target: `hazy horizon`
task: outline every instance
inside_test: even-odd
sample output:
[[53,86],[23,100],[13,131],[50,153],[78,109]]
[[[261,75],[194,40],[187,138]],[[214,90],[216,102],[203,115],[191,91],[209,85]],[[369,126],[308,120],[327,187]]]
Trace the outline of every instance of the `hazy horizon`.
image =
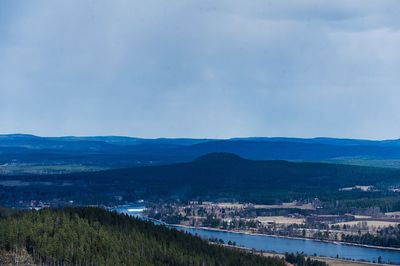
[[47,138],[47,137],[52,138],[75,137],[80,138],[80,137],[84,138],[89,137],[122,137],[127,138],[150,139],[202,139],[219,140],[244,139],[249,138],[247,139],[258,138],[268,138],[272,139],[275,138],[279,138],[286,139],[284,138],[293,139],[331,139],[354,140],[377,141],[383,141],[400,140],[400,138],[386,139],[351,138],[347,137],[318,136],[305,137],[293,136],[234,136],[222,138],[214,137],[198,137],[177,136],[173,136],[167,137],[163,136],[147,137],[131,135],[102,135],[98,134],[90,135],[40,135],[29,133],[1,133],[0,131],[0,136],[15,135],[31,135],[31,136]]

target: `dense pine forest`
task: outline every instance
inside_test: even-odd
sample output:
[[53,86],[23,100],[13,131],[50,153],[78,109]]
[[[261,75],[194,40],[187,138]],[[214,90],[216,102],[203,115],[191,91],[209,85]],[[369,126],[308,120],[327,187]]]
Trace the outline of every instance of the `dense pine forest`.
[[279,258],[268,258],[241,251],[210,244],[205,241],[191,235],[148,222],[100,209],[87,207],[87,208],[45,209],[39,211],[20,212],[12,214],[2,212],[0,220],[0,252],[10,252],[24,254],[28,252],[36,263],[47,265],[253,265],[285,265],[284,260]]

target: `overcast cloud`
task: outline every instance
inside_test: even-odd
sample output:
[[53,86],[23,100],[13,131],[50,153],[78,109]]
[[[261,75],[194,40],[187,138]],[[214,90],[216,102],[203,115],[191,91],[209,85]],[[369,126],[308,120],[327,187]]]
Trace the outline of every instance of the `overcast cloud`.
[[371,0],[327,1],[298,0],[286,1],[215,1],[19,1],[0,1],[0,133],[30,133],[42,135],[123,135],[146,137],[217,137],[221,138],[241,136],[298,136],[302,137],[323,136],[381,139],[400,138],[400,1]]

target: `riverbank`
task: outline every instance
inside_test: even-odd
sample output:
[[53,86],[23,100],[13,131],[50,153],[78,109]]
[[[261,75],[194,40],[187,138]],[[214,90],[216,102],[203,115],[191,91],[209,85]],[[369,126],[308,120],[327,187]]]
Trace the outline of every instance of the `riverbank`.
[[[331,266],[369,266],[373,265],[378,266],[376,265],[383,266],[393,266],[393,264],[388,264],[376,263],[368,262],[356,261],[348,260],[337,258],[332,258],[317,256],[304,256],[307,258],[324,262]],[[245,247],[226,245],[228,244],[217,244],[224,246],[228,248],[243,250],[254,253],[261,255],[259,256],[285,258],[285,255],[280,253],[270,252],[253,251],[253,250]]]
[[212,231],[222,232],[233,233],[250,235],[263,236],[274,237],[279,238],[292,239],[303,240],[320,242],[329,243],[340,245],[345,245],[362,247],[366,248],[379,249],[386,250],[399,251],[400,253],[400,248],[388,247],[377,246],[361,244],[346,242],[339,241],[325,240],[318,239],[306,238],[287,236],[272,235],[256,233],[242,230],[230,230],[217,228],[205,227],[200,227],[183,225],[177,224],[163,224],[167,226],[178,227],[180,227],[194,229],[200,229]]
[[[306,256],[306,258],[310,257],[312,259],[324,262],[330,265],[331,266],[369,266],[373,265],[388,266],[392,266],[394,265],[387,264],[383,264],[367,262],[355,261],[347,260],[336,258],[331,258],[316,256],[317,257],[311,256]],[[265,252],[261,255],[269,257],[273,256],[284,257],[284,255],[283,254],[273,253],[265,253]]]

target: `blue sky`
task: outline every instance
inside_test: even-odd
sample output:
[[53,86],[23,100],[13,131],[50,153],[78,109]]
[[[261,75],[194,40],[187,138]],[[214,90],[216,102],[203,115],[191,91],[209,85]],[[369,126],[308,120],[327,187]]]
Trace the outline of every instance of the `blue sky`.
[[296,0],[288,1],[217,1],[77,1],[3,1],[0,6],[0,133],[22,132],[43,135],[124,135],[146,137],[214,137],[223,138],[239,136],[296,136],[303,137],[324,136],[379,139],[400,137],[400,16],[400,1],[373,0],[333,1]]

